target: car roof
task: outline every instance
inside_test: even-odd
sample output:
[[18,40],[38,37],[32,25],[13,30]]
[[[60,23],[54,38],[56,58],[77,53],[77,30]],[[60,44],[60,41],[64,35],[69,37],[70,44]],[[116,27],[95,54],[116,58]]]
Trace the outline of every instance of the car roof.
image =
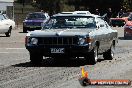
[[52,17],[61,16],[88,16],[99,17],[101,16],[92,14],[88,11],[75,11],[71,12],[64,12],[58,13],[53,15]]
[[75,11],[73,12],[62,12],[59,14],[92,14],[88,11]]
[[74,11],[75,14],[92,14],[88,11]]

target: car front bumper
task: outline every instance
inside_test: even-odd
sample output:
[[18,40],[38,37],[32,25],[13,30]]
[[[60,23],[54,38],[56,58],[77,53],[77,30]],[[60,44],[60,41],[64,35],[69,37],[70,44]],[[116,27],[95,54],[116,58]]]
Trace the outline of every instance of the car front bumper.
[[[26,46],[26,48],[29,52],[36,53],[40,53],[44,55],[45,56],[49,57],[52,56],[50,57],[55,56],[61,55],[76,56],[83,56],[87,54],[89,53],[87,52],[90,52],[89,46]],[[60,51],[61,50],[63,51]]]
[[31,31],[36,30],[41,30],[41,26],[25,26],[24,25],[23,30],[27,30]]

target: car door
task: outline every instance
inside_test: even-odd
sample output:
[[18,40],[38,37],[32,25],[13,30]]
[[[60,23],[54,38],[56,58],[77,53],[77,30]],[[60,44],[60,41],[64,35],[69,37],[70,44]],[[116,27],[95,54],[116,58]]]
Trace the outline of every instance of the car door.
[[4,33],[8,31],[9,29],[9,24],[11,23],[7,22],[7,20],[1,13],[0,18],[0,33]]
[[99,42],[100,42],[99,51],[101,53],[105,51],[106,50],[107,50],[109,44],[108,43],[108,35],[109,33],[107,29],[108,29],[106,25],[105,26],[105,21],[100,18],[98,18],[98,28],[100,29],[98,29],[100,33],[100,37]]
[[117,36],[115,35],[114,34],[113,28],[112,30],[111,27],[107,24],[109,23],[105,22],[107,34],[107,38],[106,43],[107,41],[107,48],[108,50],[111,46],[114,36]]

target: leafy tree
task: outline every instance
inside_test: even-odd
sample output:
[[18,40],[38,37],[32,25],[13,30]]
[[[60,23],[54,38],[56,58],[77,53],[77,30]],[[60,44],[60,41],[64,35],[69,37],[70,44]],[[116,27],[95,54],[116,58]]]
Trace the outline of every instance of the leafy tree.
[[42,9],[50,14],[53,14],[59,12],[61,9],[61,4],[62,2],[63,4],[64,0],[53,0],[55,1],[51,0],[40,0],[36,1],[37,6],[36,4],[36,6],[40,9]]
[[107,12],[108,8],[112,8],[113,14],[116,15],[118,11],[119,11],[123,4],[123,0],[68,0],[69,5],[74,5],[75,7],[75,11],[76,9],[80,9],[81,6],[82,8],[83,6],[84,10],[88,10],[92,13],[93,13],[96,11],[94,10],[98,8],[101,14],[103,14]]
[[111,8],[113,12],[114,16],[116,16],[118,12],[121,8],[126,9],[127,11],[131,9],[132,9],[132,0],[36,0],[36,4],[37,4],[36,6],[40,9],[42,9],[49,12],[51,15],[55,13],[57,13],[63,11],[81,10],[88,10],[92,13],[93,13],[96,11],[94,10],[98,8],[101,14],[102,15],[107,12],[108,8]]
[[123,8],[127,11],[132,11],[132,0],[124,0],[123,4]]

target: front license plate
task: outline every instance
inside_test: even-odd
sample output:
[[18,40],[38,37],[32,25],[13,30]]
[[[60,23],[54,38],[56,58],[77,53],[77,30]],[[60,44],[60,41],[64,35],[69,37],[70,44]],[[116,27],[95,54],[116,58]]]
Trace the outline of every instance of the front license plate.
[[51,53],[64,53],[64,48],[51,48]]

